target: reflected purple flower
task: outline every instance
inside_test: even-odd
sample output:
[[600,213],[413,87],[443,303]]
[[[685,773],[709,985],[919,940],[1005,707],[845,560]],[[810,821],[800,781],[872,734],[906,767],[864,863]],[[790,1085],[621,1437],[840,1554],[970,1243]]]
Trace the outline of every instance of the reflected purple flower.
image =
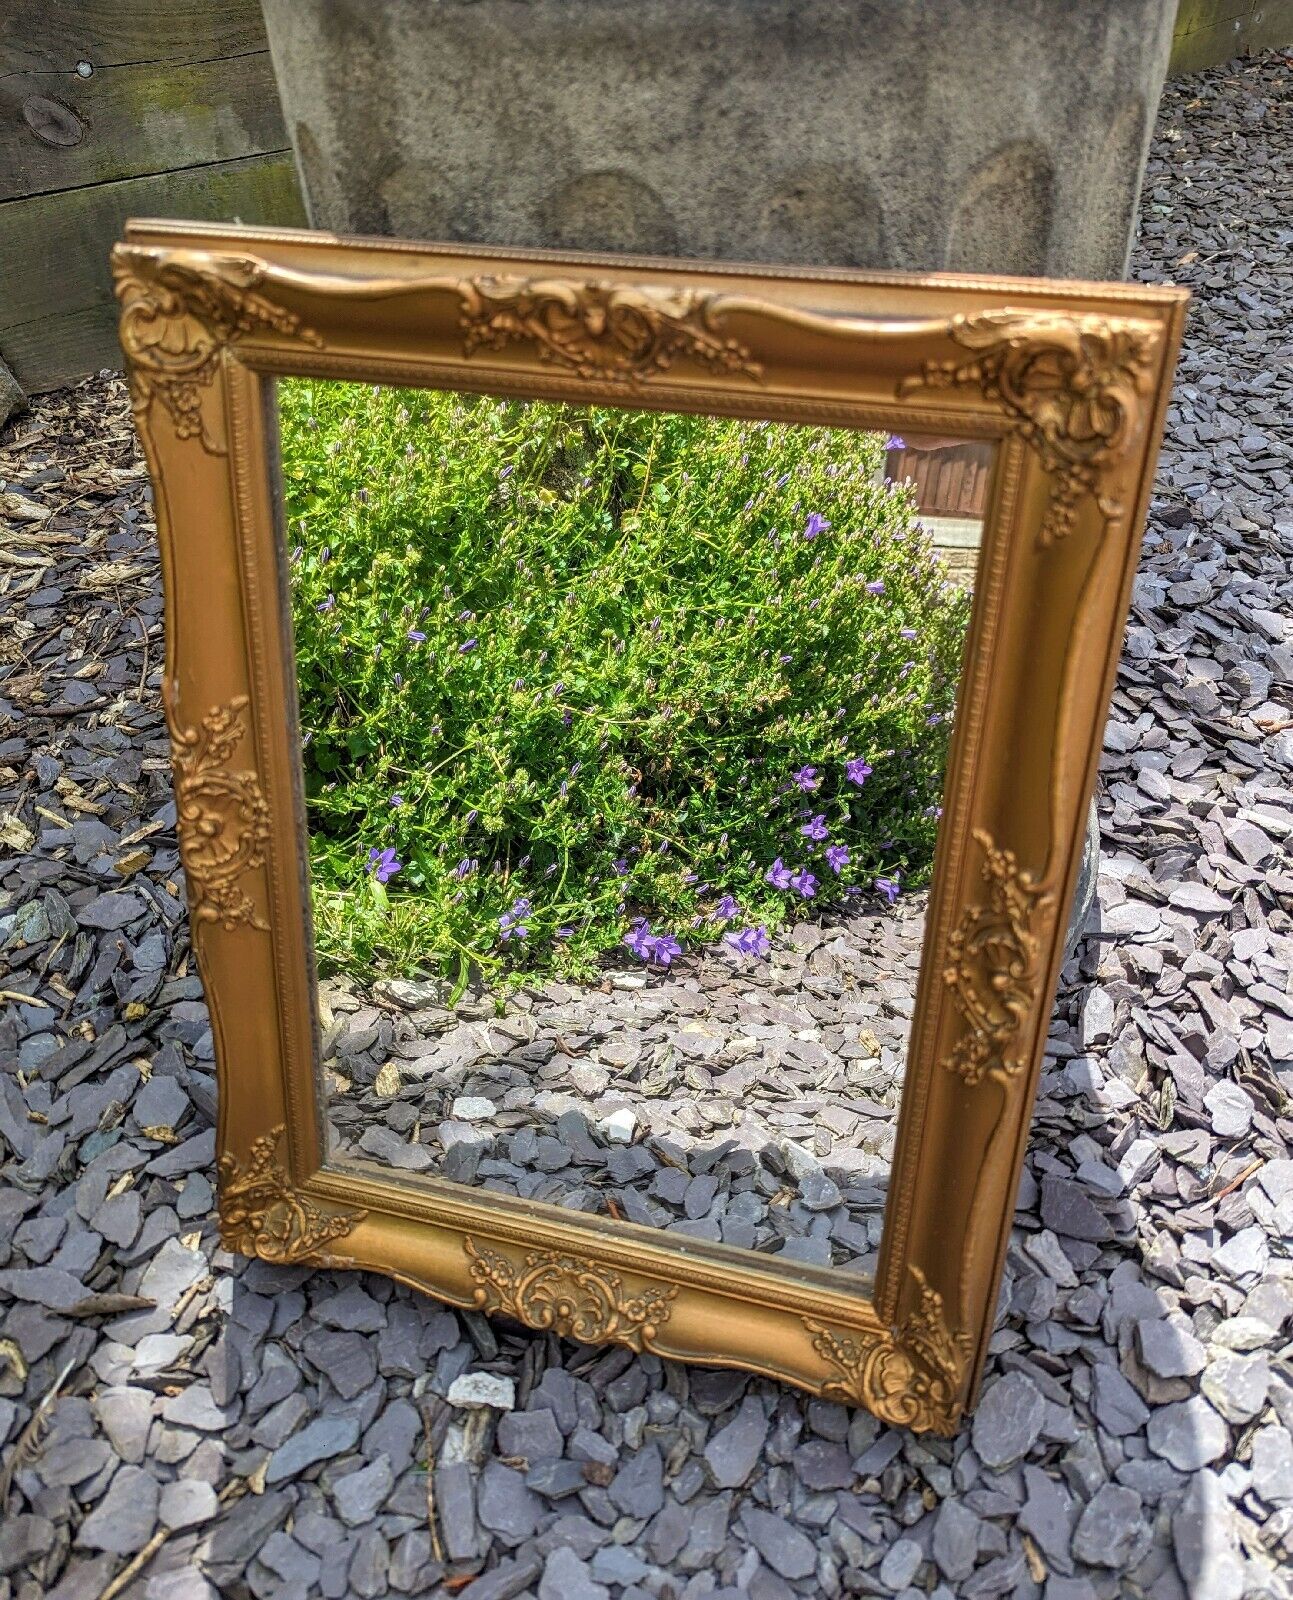
[[767,958],[771,949],[771,940],[764,926],[750,926],[737,931],[730,931],[724,935],[724,944],[738,954],[748,957]]
[[792,877],[790,869],[784,865],[782,858],[777,857],[772,865],[765,874],[765,880],[774,887],[780,890],[787,890],[791,885]]
[[373,847],[369,850],[366,870],[373,875],[378,883],[384,885],[396,874],[402,870],[402,864],[397,860],[394,846],[383,849]]

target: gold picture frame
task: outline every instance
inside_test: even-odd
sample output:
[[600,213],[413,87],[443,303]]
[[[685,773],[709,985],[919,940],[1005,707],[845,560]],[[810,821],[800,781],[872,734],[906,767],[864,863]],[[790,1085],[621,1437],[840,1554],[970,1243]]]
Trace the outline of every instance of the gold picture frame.
[[[611,1341],[679,1360],[747,1368],[921,1431],[952,1432],[973,1401],[986,1351],[1094,778],[1187,296],[1178,289],[945,275],[860,274],[397,243],[313,233],[132,221],[112,259],[135,416],[154,483],[167,606],[166,704],[195,949],[210,1008],[219,1076],[220,1223],[226,1246],[267,1260],[375,1269],[445,1300],[590,1343]],[[299,751],[281,532],[270,482],[275,446],[274,379],[307,374],[518,396],[961,436],[997,442],[878,1270],[865,1295],[823,1268],[771,1266],[752,1254],[427,1178],[404,1182],[326,1155],[316,1056]]]

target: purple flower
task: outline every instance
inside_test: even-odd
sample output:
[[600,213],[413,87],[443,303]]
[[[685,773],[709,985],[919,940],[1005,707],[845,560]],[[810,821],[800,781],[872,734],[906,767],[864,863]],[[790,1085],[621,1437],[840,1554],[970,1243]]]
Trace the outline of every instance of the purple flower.
[[388,803],[391,808],[397,808],[403,806],[404,802],[404,797],[399,792],[391,794]]
[[831,871],[838,876],[846,865],[848,865],[850,857],[848,847],[841,845],[830,845],[825,852],[826,862]]
[[885,898],[887,905],[892,906],[900,894],[900,888],[896,878],[879,877],[874,880],[874,887]]
[[901,637],[906,640],[915,640],[918,636],[918,632],[914,629],[904,627],[899,630]]
[[764,926],[749,926],[738,931],[729,931],[724,937],[724,943],[740,955],[751,957],[766,957],[771,951],[771,941]]
[[935,726],[942,722],[943,718],[941,713],[935,712],[926,717],[926,726]]
[[774,887],[780,890],[788,889],[791,885],[791,872],[783,863],[782,858],[778,857],[765,874],[765,880]]
[[427,637],[426,633],[420,630],[414,629],[408,629],[407,636],[410,642],[419,643],[425,642]]
[[846,776],[849,781],[860,787],[864,785],[867,777],[872,774],[873,768],[862,758],[851,758],[846,764]]
[[330,591],[324,600],[316,605],[316,610],[321,613],[327,613],[334,609],[336,604],[335,597]]
[[616,875],[622,877],[627,875],[629,871],[629,867],[626,859],[621,857],[612,861],[612,868]]
[[499,936],[499,943],[505,943],[514,938],[525,940],[529,935],[529,928],[522,924],[514,922],[510,915],[506,914],[499,918],[500,931]]
[[396,688],[402,687],[403,681],[402,674],[396,671],[393,675],[393,683]]
[[803,836],[815,842],[821,842],[829,837],[829,831],[826,824],[824,814],[816,814],[799,830]]
[[477,648],[478,642],[477,638],[472,638],[459,645],[458,650],[458,654],[465,654]]
[[478,859],[463,857],[452,870],[451,875],[461,880],[468,876],[478,868]]
[[369,852],[366,870],[374,875],[378,883],[385,885],[396,873],[402,870],[402,866],[396,858],[396,850],[392,847],[381,849],[373,846]]
[[554,931],[553,937],[558,940],[566,940],[574,936],[574,927],[562,925]]
[[624,945],[645,962],[655,962],[667,968],[674,959],[682,954],[682,946],[674,936],[668,933],[653,934],[645,918],[637,918],[633,924],[630,932],[623,940]]
[[720,920],[729,920],[739,914],[740,906],[730,894],[724,894],[716,905],[713,915]]
[[791,879],[791,885],[804,899],[810,899],[815,896],[818,882],[817,878],[806,868],[800,868]]
[[820,786],[820,780],[814,767],[805,765],[792,774],[792,779],[802,792],[812,792]]
[[510,916],[514,919],[522,918],[530,912],[532,903],[529,898],[522,896],[515,900],[510,911]]
[[816,511],[808,515],[803,535],[805,539],[812,540],[831,528],[832,523]]
[[875,595],[881,595],[885,593],[886,588],[884,580],[879,579],[866,583],[865,588],[868,593]]
[[901,450],[906,448],[904,439],[897,435],[890,435],[886,438],[884,447],[887,452]]

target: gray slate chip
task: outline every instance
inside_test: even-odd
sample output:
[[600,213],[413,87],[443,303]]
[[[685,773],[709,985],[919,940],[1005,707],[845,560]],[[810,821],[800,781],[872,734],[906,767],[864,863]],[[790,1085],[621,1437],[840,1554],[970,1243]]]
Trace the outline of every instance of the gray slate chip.
[[107,1551],[120,1556],[131,1555],[143,1548],[155,1531],[158,1517],[159,1491],[157,1482],[151,1473],[140,1467],[124,1464],[117,1469],[105,1496],[81,1525],[76,1537],[77,1544],[84,1548]]
[[758,1463],[768,1433],[768,1425],[762,1404],[753,1396],[746,1396],[732,1421],[710,1439],[704,1450],[704,1459],[713,1483],[717,1488],[737,1488],[744,1484]]
[[266,1477],[267,1484],[276,1484],[294,1477],[316,1464],[345,1453],[354,1448],[359,1436],[359,1422],[354,1416],[333,1414],[316,1418],[288,1439],[270,1455]]
[[1040,1435],[1045,1416],[1045,1401],[1033,1383],[1021,1373],[1007,1373],[984,1392],[973,1419],[971,1436],[975,1451],[986,1466],[993,1470],[1003,1470],[1027,1454]]
[[742,1511],[741,1520],[755,1548],[771,1568],[785,1578],[793,1580],[806,1578],[816,1570],[816,1556],[814,1546],[805,1535],[784,1517],[748,1504]]

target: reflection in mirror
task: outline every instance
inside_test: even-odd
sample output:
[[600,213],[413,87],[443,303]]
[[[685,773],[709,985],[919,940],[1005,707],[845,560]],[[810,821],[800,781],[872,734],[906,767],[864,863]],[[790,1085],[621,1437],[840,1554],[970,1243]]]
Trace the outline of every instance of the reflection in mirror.
[[990,466],[989,446],[860,432],[290,379],[279,383],[282,479],[299,690],[324,1082],[332,1155],[505,1192],[809,1263],[873,1269],[896,1124],[947,753]]

